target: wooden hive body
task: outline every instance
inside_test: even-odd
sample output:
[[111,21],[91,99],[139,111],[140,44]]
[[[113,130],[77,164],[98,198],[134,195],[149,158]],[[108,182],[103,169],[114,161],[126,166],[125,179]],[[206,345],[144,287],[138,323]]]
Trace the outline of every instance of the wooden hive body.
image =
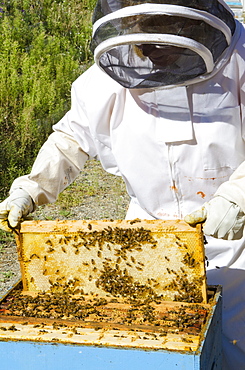
[[[149,369],[154,367],[166,370],[171,370],[177,367],[188,370],[208,370],[221,369],[221,291],[215,287],[207,294],[203,237],[200,227],[193,228],[181,221],[97,221],[27,221],[22,224],[20,232],[16,239],[22,272],[22,281],[2,298],[0,308],[0,361],[9,370],[26,370],[30,369],[41,370],[68,368],[72,362],[72,370],[89,370],[128,369],[132,368]],[[29,366],[22,358],[24,353],[29,356]]]

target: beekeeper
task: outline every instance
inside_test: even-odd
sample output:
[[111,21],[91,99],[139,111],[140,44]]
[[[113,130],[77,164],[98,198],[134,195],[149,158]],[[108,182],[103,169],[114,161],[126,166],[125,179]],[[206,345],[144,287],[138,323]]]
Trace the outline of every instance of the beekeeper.
[[207,274],[209,284],[223,284],[223,334],[224,364],[222,369],[245,369],[245,258],[243,232],[245,217],[245,145],[244,108],[245,98],[244,27],[235,20],[229,8],[223,0],[151,0],[146,2],[135,0],[99,0],[93,16],[93,34],[91,46],[96,63],[73,83],[71,109],[53,128],[53,132],[41,149],[30,174],[19,178],[14,181],[10,190],[10,196],[0,204],[2,228],[16,227],[22,218],[34,210],[36,206],[55,201],[59,193],[71,183],[80,172],[88,158],[98,158],[106,171],[122,177],[126,184],[131,200],[126,219],[140,218],[148,219],[185,219],[190,223],[204,222],[204,233],[209,236],[206,253],[209,263]]

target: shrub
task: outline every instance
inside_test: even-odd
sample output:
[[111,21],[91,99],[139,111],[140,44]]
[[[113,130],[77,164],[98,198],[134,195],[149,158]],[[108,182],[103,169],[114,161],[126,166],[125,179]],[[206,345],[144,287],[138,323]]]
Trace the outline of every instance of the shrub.
[[28,172],[39,149],[50,133],[52,125],[60,119],[69,107],[70,101],[70,86],[72,82],[91,62],[91,55],[89,51],[89,46],[91,31],[90,19],[95,0],[42,0],[8,0],[0,5],[0,40],[1,44],[0,65],[0,123],[1,127],[0,136],[0,182],[1,198],[5,197],[7,191],[14,178]]

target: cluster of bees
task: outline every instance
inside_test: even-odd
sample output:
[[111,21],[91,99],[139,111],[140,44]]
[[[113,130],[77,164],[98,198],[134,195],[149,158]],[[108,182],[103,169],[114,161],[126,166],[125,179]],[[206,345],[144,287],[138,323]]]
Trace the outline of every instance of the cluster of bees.
[[[181,274],[172,269],[167,268],[168,274],[172,274],[174,277],[169,284],[165,285],[164,289],[169,290],[173,289],[176,293],[174,296],[174,301],[192,303],[200,303],[203,301],[202,290],[202,285],[205,278],[204,276],[196,277],[191,280],[188,279],[188,275],[183,267],[180,267]],[[198,263],[194,262],[196,266],[196,264]]]
[[[132,228],[127,228],[113,227],[109,226],[100,231],[96,230],[92,230],[92,225],[88,224],[89,232],[79,230],[75,236],[67,235],[59,239],[59,244],[68,244],[69,241],[78,242],[77,244],[73,244],[73,247],[77,249],[82,246],[90,250],[90,247],[98,245],[101,247],[105,243],[118,244],[122,246],[121,251],[123,254],[125,250],[131,250],[136,249],[140,247],[142,243],[147,243],[152,244],[152,248],[156,247],[157,242],[155,240],[152,236],[150,231],[142,227]],[[45,242],[52,248],[53,246],[51,239]],[[48,251],[50,252],[54,251],[52,249]],[[63,251],[65,252],[65,248]]]
[[134,278],[129,274],[127,269],[121,270],[118,265],[114,269],[108,264],[104,264],[104,269],[99,277],[96,281],[96,286],[111,294],[113,296],[117,297],[117,296],[130,298],[131,299],[141,299],[158,298],[152,287],[145,284],[142,284],[134,280]]
[[188,251],[184,256],[182,260],[182,262],[186,265],[191,268],[195,268],[196,264],[197,264],[196,261],[193,256],[194,252],[189,253]]
[[96,307],[106,303],[108,303],[101,298],[95,298],[86,301],[85,297],[82,294],[78,297],[69,293],[69,286],[67,291],[62,293],[39,293],[33,296],[23,294],[22,290],[18,289],[8,296],[1,304],[0,308],[6,315],[26,317],[61,319],[71,319],[82,320],[88,317],[92,314],[98,314]]
[[203,281],[204,277],[196,278],[191,281],[191,282],[184,276],[180,276],[178,275],[168,286],[168,288],[174,288],[178,293],[174,295],[174,300],[180,302],[197,303],[201,303],[203,300],[202,293],[200,287]]
[[125,327],[126,324],[131,331],[135,329],[144,331],[148,325],[148,330],[165,334],[170,333],[184,333],[194,334],[200,331],[201,327],[205,321],[209,309],[198,304],[189,307],[181,305],[174,308],[162,310],[152,304],[157,302],[149,300],[129,302],[122,310],[118,309],[113,309],[110,304],[121,303],[115,299],[110,300],[97,297],[88,297],[85,295],[75,296],[69,293],[39,293],[34,296],[24,295],[19,287],[11,293],[1,302],[0,309],[3,314],[25,318],[29,318],[61,320],[74,322],[79,321],[79,326],[82,327],[82,323],[96,322],[95,330],[104,327],[105,322],[118,328],[117,325]]
[[121,246],[121,248],[116,251],[120,257],[125,258],[126,251],[131,251],[135,250],[138,251],[142,251],[141,245],[145,243],[151,244],[152,249],[156,248],[157,244],[155,240],[152,236],[150,231],[142,227],[132,228],[125,228],[127,229],[116,227],[113,228],[109,226],[101,231],[92,230],[92,226],[90,225],[89,229],[92,231],[86,232],[79,231],[78,235],[82,239],[83,245],[88,248],[91,246],[95,246],[98,245],[100,250],[102,249],[104,244],[108,243]]

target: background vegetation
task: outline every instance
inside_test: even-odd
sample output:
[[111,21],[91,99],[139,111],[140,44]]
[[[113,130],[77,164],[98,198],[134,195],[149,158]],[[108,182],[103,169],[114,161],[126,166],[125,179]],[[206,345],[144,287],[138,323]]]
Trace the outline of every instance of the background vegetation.
[[[59,120],[70,106],[70,85],[92,62],[92,56],[89,50],[91,31],[91,16],[96,0],[1,0],[0,5],[0,38],[1,42],[0,65],[0,126],[0,200],[5,198],[12,182],[17,176],[28,173],[39,149],[51,131],[51,126]],[[56,203],[39,207],[32,216],[38,219],[97,219],[112,218],[117,219],[124,218],[129,200],[122,180],[105,172],[98,161],[92,160],[87,162],[85,169],[75,181],[59,197]],[[0,295],[8,290],[20,277],[20,270],[14,235],[0,230]]]
[[91,30],[91,16],[96,0],[6,0],[0,3],[0,41],[1,45],[0,62],[0,166],[0,189],[1,199],[4,198],[14,178],[28,172],[39,149],[51,131],[51,126],[58,121],[69,107],[70,101],[70,85],[93,60],[89,50]]

